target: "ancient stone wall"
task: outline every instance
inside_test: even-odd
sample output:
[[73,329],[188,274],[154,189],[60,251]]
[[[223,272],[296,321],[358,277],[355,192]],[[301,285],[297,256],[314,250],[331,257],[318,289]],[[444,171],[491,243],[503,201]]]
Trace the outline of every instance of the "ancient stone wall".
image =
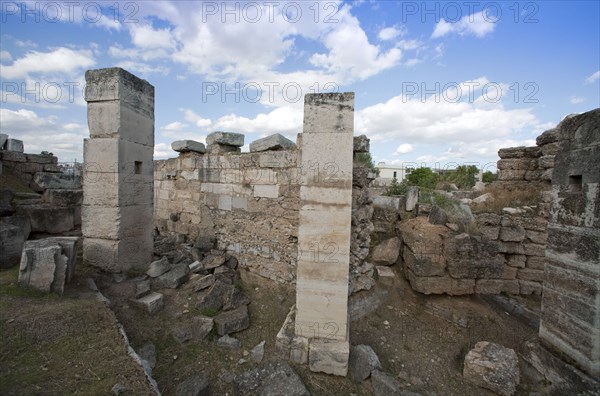
[[566,117],[552,133],[558,149],[552,180],[552,207],[548,230],[548,240],[545,252],[545,277],[539,334],[544,341],[563,353],[593,376],[600,377],[600,108],[580,115]]
[[178,158],[155,161],[155,225],[161,233],[168,232],[183,234],[192,240],[200,236],[217,236],[219,248],[235,254],[241,266],[270,279],[285,282],[295,280],[297,256],[297,238],[299,199],[299,179],[298,152],[287,150],[256,153],[202,153],[191,151],[181,153]]

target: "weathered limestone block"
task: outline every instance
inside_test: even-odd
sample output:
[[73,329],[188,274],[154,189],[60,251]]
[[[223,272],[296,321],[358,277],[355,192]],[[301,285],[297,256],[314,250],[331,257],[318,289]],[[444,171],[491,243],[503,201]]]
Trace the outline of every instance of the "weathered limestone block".
[[520,225],[516,225],[512,226],[506,226],[501,228],[499,237],[501,241],[512,242],[522,242],[525,238],[525,229]]
[[401,200],[399,197],[381,196],[375,196],[373,199],[373,206],[376,208],[387,209],[396,211],[400,209],[400,204]]
[[221,335],[229,334],[244,330],[250,326],[250,322],[248,314],[248,310],[246,305],[242,305],[234,310],[222,312],[213,319],[215,323],[218,335],[223,336]]
[[164,298],[162,294],[156,292],[152,292],[138,299],[134,300],[136,304],[146,310],[150,315],[154,315],[160,311],[164,306]]
[[382,368],[378,357],[371,347],[367,345],[350,346],[349,373],[351,379],[356,382],[361,382],[368,378],[373,370]]
[[485,278],[500,278],[503,272],[504,262],[504,256],[500,254],[500,246],[498,242],[488,240],[484,238],[473,236],[465,233],[456,236],[449,240],[444,248],[444,254],[447,259],[447,263],[448,271],[453,278],[470,278],[474,279]]
[[559,140],[560,136],[560,129],[558,128],[553,128],[543,132],[543,133],[536,138],[536,145],[538,146],[542,146],[547,144],[556,142]]
[[473,294],[475,291],[475,279],[455,279],[447,276],[421,277],[415,275],[412,270],[408,270],[408,278],[412,288],[416,291],[425,294],[443,294],[456,295]]
[[296,148],[295,143],[280,134],[275,134],[256,140],[249,145],[249,152],[259,152],[273,150],[291,150]]
[[20,208],[19,213],[29,217],[31,224],[31,231],[36,232],[54,234],[61,234],[73,230],[75,227],[75,211],[73,208],[65,207],[54,207],[47,205],[28,205]]
[[497,166],[499,170],[527,170],[525,171],[533,170],[537,169],[538,159],[520,158],[512,158],[510,159],[502,159],[497,162]]
[[193,140],[179,140],[171,143],[171,147],[174,151],[181,152],[190,152],[204,153],[206,152],[206,148],[204,144]]
[[23,141],[16,139],[8,138],[5,143],[5,150],[13,152],[21,153],[25,152],[24,151]]
[[419,193],[418,187],[412,186],[410,187],[409,187],[406,194],[405,209],[408,213],[409,212],[413,211],[418,201]]
[[48,292],[50,291],[62,294],[64,290],[65,283],[69,281],[73,275],[77,253],[77,249],[79,238],[75,237],[60,237],[29,241],[24,244],[19,273],[19,284]]
[[372,255],[372,261],[378,264],[389,265],[393,265],[397,260],[399,256],[401,247],[401,243],[400,238],[394,237],[386,240],[382,242],[374,248]]
[[341,376],[346,376],[348,370],[349,348],[349,344],[350,343],[324,339],[311,339],[309,346],[309,366],[311,371],[320,372]]
[[493,391],[504,396],[510,396],[514,394],[520,381],[519,364],[518,357],[514,350],[502,346],[497,344],[484,341],[477,343],[473,349],[468,352],[465,358],[463,371],[463,375],[465,379],[477,385]]
[[206,139],[206,143],[210,146],[214,144],[218,144],[227,146],[240,147],[244,146],[244,135],[239,133],[226,132],[216,131],[208,135]]
[[541,155],[541,151],[539,147],[531,147],[519,146],[521,147],[503,148],[498,151],[498,154],[501,159],[507,159],[532,158],[536,158]]
[[518,280],[512,279],[477,279],[475,287],[475,293],[480,294],[498,294],[503,293],[514,294],[516,295],[520,293],[520,285]]

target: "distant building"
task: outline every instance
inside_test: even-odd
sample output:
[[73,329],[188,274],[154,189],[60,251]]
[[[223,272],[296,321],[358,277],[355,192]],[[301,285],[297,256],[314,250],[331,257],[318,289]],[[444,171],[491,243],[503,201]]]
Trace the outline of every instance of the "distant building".
[[410,167],[404,167],[400,165],[388,165],[384,162],[380,162],[375,166],[380,170],[379,175],[375,181],[375,185],[386,186],[390,184],[393,178],[396,178],[399,183],[406,179],[406,176],[414,169]]

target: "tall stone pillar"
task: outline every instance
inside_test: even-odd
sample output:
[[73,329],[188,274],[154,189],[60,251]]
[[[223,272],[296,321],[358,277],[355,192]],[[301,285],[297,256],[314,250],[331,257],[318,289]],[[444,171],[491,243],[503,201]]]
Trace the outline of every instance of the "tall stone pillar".
[[600,108],[577,116],[571,116],[562,121],[553,132],[546,137],[555,140],[552,144],[557,146],[552,183],[553,198],[546,250],[541,320],[539,331],[540,338],[571,359],[593,376],[600,377]]
[[153,235],[153,160],[154,138],[154,87],[146,81],[139,78],[120,68],[109,68],[86,71],[85,99],[88,104],[88,124],[91,138],[84,140],[84,172],[82,218],[83,247],[84,261],[108,271],[117,272],[133,268],[140,268],[149,264],[152,257]]
[[304,126],[302,138],[301,167],[302,178],[300,191],[301,207],[299,215],[297,281],[295,335],[308,340],[308,359],[310,370],[346,376],[349,352],[348,285],[351,226],[353,158],[354,93],[329,93],[325,94],[309,94],[305,95]]

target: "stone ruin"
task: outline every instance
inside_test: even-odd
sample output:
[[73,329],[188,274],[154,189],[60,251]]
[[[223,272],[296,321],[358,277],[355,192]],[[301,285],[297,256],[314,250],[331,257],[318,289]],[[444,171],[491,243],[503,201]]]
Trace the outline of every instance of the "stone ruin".
[[[79,182],[56,171],[56,156],[21,154],[17,143],[3,143],[2,174],[15,174],[43,197],[2,195],[2,228],[3,262],[21,261],[20,283],[59,294],[72,274],[80,239],[54,237],[26,242],[29,232],[69,234],[82,216],[83,261],[113,274],[148,268],[149,279],[138,283],[135,300],[152,314],[162,309],[162,295],[152,290],[155,286],[176,288],[193,278],[202,308],[224,310],[213,320],[222,337],[248,327],[247,299],[232,286],[243,269],[279,283],[296,284],[296,303],[276,338],[277,351],[284,360],[308,364],[312,371],[346,376],[351,353],[349,334],[356,300],[363,304],[373,296],[376,279],[393,276],[392,265],[403,271],[413,289],[424,294],[505,294],[542,296],[540,339],[592,375],[600,375],[600,255],[599,120],[600,109],[568,118],[537,138],[537,147],[500,149],[496,187],[507,191],[533,188],[540,197],[536,205],[473,214],[468,207],[492,198],[488,195],[469,198],[460,192],[453,212],[419,199],[419,191],[412,187],[404,197],[372,196],[373,171],[355,160],[355,154],[370,151],[367,137],[353,137],[353,93],[306,95],[303,128],[295,143],[277,134],[250,143],[250,153],[239,152],[245,141],[242,134],[217,131],[207,137],[206,145],[193,141],[176,141],[171,146],[180,156],[153,162],[154,128],[154,87],[118,67],[86,72],[90,137],[84,143],[83,199]],[[65,211],[73,220],[59,230],[39,225],[36,212]],[[499,346],[483,344],[471,356],[474,374],[489,348],[511,355]],[[364,345],[374,370],[378,366]]]

